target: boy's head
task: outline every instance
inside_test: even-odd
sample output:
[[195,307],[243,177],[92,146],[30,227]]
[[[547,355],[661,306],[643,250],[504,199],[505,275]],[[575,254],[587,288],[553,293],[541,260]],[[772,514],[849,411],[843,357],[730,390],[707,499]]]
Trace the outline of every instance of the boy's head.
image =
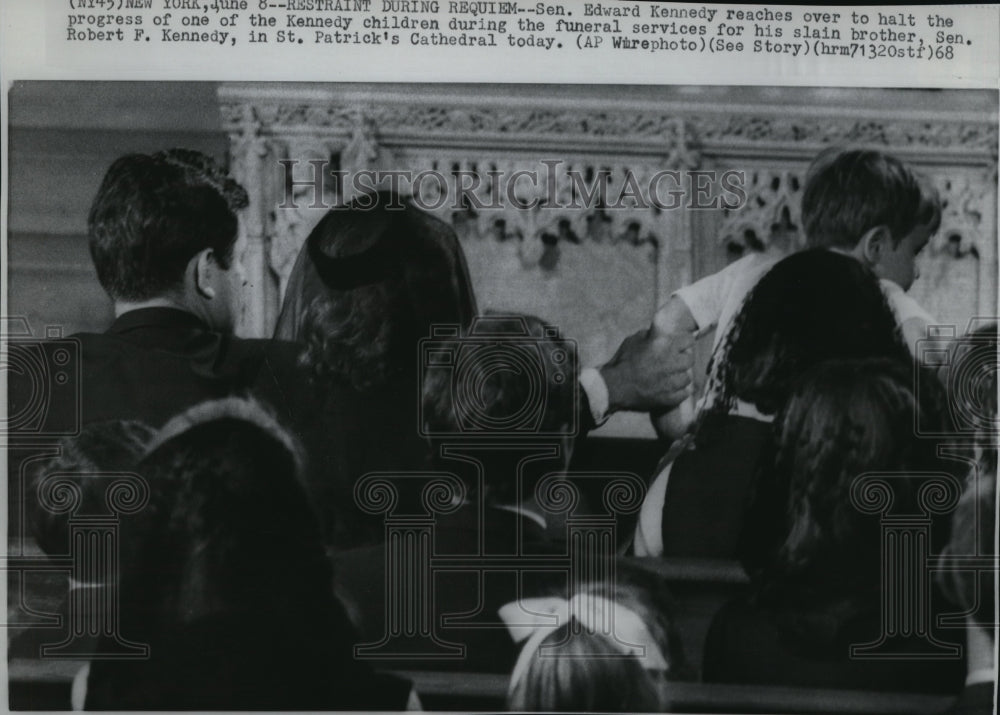
[[875,150],[849,150],[836,153],[824,151],[809,169],[802,201],[802,218],[808,246],[838,249],[850,253],[870,266],[879,277],[891,280],[907,290],[918,276],[915,261],[916,256],[940,226],[941,212],[940,200],[934,187],[895,157]]
[[207,156],[196,151],[175,149],[150,155],[134,154],[123,156],[112,164],[105,176],[89,211],[88,228],[91,255],[101,284],[115,302],[134,303],[171,296],[184,305],[197,301],[196,311],[217,329],[232,329],[235,299],[241,277],[235,269],[234,252],[238,227],[236,211],[248,205],[247,193]]
[[[300,445],[257,403],[239,398],[225,398],[195,406],[170,420],[152,440],[139,468],[152,487],[148,522],[140,531],[146,564],[132,566],[133,584],[147,576],[169,618],[189,619],[217,608],[238,609],[251,604],[280,611],[274,603],[301,588],[312,578],[327,578],[318,524],[301,482],[304,459]],[[259,580],[266,573],[266,584]]]

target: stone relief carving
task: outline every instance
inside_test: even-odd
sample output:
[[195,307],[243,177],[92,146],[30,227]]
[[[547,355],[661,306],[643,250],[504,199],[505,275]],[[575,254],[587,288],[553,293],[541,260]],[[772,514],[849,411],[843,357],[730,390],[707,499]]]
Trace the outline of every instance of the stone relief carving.
[[947,252],[955,257],[961,257],[972,253],[979,257],[984,239],[983,230],[984,219],[989,209],[990,197],[996,197],[996,181],[984,172],[950,172],[946,174],[938,174],[933,177],[933,182],[940,194],[942,205],[942,215],[941,228],[932,239],[932,249]]
[[[640,205],[627,192],[617,208],[611,198],[580,207],[581,187],[566,179],[572,171],[591,178],[606,171],[610,195],[615,197],[629,179],[643,186],[657,170],[699,168],[706,156],[715,167],[746,166],[746,204],[740,209],[724,209],[719,240],[746,248],[768,248],[778,237],[801,246],[800,202],[805,170],[818,149],[833,145],[868,145],[900,152],[919,165],[922,152],[946,205],[941,229],[931,249],[942,256],[982,255],[983,243],[995,240],[994,212],[997,127],[991,122],[814,116],[774,113],[773,107],[736,114],[683,106],[567,109],[538,106],[504,106],[468,100],[444,107],[403,97],[345,102],[273,97],[252,88],[234,87],[220,93],[223,122],[232,140],[234,174],[249,188],[253,203],[246,222],[248,269],[266,274],[276,287],[264,301],[277,301],[302,242],[324,210],[310,209],[314,188],[300,185],[291,189],[297,209],[275,209],[283,180],[274,164],[278,158],[296,159],[303,174],[312,158],[348,172],[376,167],[431,172],[444,179],[427,179],[418,187],[422,203],[453,225],[466,245],[493,241],[525,271],[551,272],[577,247],[587,245],[617,246],[654,267],[657,297],[668,294],[669,284],[691,280],[691,232],[688,211],[667,211]],[[542,182],[521,181],[508,193],[497,178],[518,170],[538,172]],[[257,306],[252,330],[267,331],[272,308]],[[321,202],[329,205],[348,198],[325,186]],[[995,275],[980,296],[995,294]],[[464,189],[469,195],[455,204]]]
[[788,107],[792,116],[770,116],[704,115],[693,121],[699,141],[707,145],[747,144],[772,142],[822,146],[849,145],[865,145],[891,147],[897,150],[914,148],[935,149],[957,148],[964,152],[991,155],[996,153],[997,125],[980,122],[946,121],[926,121],[901,119],[856,119],[840,117],[810,117],[794,116],[795,107]]
[[723,208],[723,220],[719,240],[724,244],[738,247],[742,250],[767,250],[774,242],[782,242],[781,250],[793,250],[804,246],[801,217],[801,200],[805,169],[776,169],[755,168],[743,170],[746,201],[742,206],[731,209]]

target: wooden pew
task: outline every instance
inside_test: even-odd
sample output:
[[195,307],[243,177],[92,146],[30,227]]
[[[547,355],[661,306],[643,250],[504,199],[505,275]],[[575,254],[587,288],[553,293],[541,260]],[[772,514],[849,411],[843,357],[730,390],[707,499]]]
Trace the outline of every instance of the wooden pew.
[[8,705],[11,710],[70,710],[72,679],[85,663],[79,661],[56,659],[41,659],[11,658],[8,662]]
[[[953,701],[952,697],[842,690],[818,690],[793,688],[691,683],[667,683],[663,690],[666,713],[797,713],[803,715],[935,715],[942,712]],[[425,708],[431,710],[503,710],[508,678],[497,674],[447,673],[429,671],[396,671],[412,681]]]
[[734,561],[674,558],[623,558],[624,562],[655,574],[666,582],[675,602],[673,621],[678,630],[688,663],[700,677],[700,673],[705,640],[711,621],[718,609],[728,601],[744,592],[749,587],[749,580],[741,565]]
[[[952,697],[842,690],[818,690],[794,688],[692,683],[667,683],[664,688],[665,713],[797,713],[803,715],[938,715],[952,702]],[[463,673],[417,670],[394,672],[413,681],[425,710],[495,711],[504,709],[508,679],[506,675],[489,673]],[[76,661],[15,659],[9,662],[10,709],[68,710],[72,678],[82,664]]]

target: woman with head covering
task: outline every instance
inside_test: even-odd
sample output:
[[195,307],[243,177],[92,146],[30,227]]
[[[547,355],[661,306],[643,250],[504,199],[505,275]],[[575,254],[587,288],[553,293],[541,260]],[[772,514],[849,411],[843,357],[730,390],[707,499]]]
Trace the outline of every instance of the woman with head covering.
[[409,472],[428,468],[429,448],[420,431],[420,371],[419,340],[430,336],[433,324],[467,326],[477,311],[464,256],[454,231],[448,225],[415,207],[412,202],[385,191],[358,197],[348,205],[331,210],[310,233],[291,273],[275,337],[300,342],[304,347],[301,360],[322,397],[325,412],[314,420],[306,444],[315,445],[310,481],[314,499],[324,519],[327,539],[342,547],[380,540],[382,518],[363,514],[353,500],[354,483],[369,472]]

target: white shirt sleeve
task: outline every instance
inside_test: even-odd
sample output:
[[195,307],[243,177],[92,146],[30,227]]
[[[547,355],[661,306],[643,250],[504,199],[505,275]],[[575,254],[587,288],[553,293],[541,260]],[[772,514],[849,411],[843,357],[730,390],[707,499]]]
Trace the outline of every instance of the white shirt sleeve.
[[904,339],[914,357],[920,359],[921,351],[917,342],[934,338],[927,329],[931,326],[938,325],[938,321],[898,285],[894,282],[886,279],[880,279],[880,285],[888,303],[893,312]]
[[667,486],[673,462],[669,462],[661,471],[654,480],[648,491],[641,507],[634,539],[634,552],[637,557],[658,557],[663,554],[662,521]]
[[708,275],[689,285],[679,289],[673,294],[682,300],[693,316],[698,326],[699,334],[716,327],[724,317],[729,317],[737,311],[746,295],[760,278],[780,258],[770,253],[751,252],[713,274]]
[[86,662],[74,676],[71,687],[71,709],[74,711],[83,711],[85,708],[89,671],[89,662]]
[[600,426],[607,420],[610,401],[608,387],[597,368],[582,368],[579,378],[579,383],[587,397],[591,414],[596,425]]
[[718,321],[722,308],[725,303],[725,294],[735,272],[733,268],[746,259],[742,258],[718,272],[711,274],[677,290],[672,294],[683,301],[692,315],[698,327],[700,333],[714,328]]

